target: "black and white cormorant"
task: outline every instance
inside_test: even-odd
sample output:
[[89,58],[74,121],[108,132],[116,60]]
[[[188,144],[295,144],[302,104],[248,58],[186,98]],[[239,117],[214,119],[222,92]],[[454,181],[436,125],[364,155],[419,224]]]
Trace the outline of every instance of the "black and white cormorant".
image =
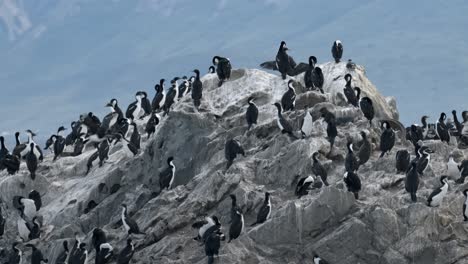
[[165,79],[160,79],[160,80],[159,84],[156,84],[155,87],[156,93],[154,98],[153,99],[152,104],[152,108],[154,111],[158,111],[161,110],[165,103],[166,97],[166,93],[164,89],[164,85]]
[[213,65],[216,66],[216,72],[219,80],[218,87],[222,86],[223,83],[229,79],[230,79],[231,73],[232,68],[230,60],[227,58],[222,57],[218,56],[214,56],[212,60]]
[[247,103],[248,101],[248,107],[246,113],[246,119],[248,127],[248,131],[255,123],[256,126],[259,112],[257,107],[255,103],[254,102],[254,97],[249,97]]
[[359,87],[354,87],[354,89],[351,85],[352,76],[350,74],[346,74],[345,77],[346,83],[344,90],[343,88],[344,94],[349,104],[353,105],[355,107],[359,107],[359,105],[360,95],[361,91]]
[[171,108],[175,101],[178,97],[179,93],[178,83],[179,77],[175,77],[172,81],[171,79],[171,87],[167,93],[166,96],[165,102],[163,106],[164,116],[169,114]]
[[309,65],[307,70],[304,75],[304,81],[305,85],[308,90],[318,90],[322,93],[324,93],[323,88],[324,81],[324,77],[322,71],[320,67],[316,67],[317,60],[315,56],[310,56],[309,59]]
[[428,167],[430,163],[431,158],[430,154],[434,152],[427,147],[428,146],[423,146],[418,150],[419,154],[419,158],[417,161],[417,170],[420,175],[424,175],[424,173]]
[[400,174],[405,173],[408,171],[410,164],[410,153],[406,150],[398,150],[396,154],[396,164],[397,174]]
[[127,118],[132,120],[136,120],[140,118],[142,107],[142,94],[139,92],[137,92],[135,96],[135,98],[136,100],[129,105],[126,111],[125,116]]
[[200,107],[201,101],[203,94],[203,84],[200,79],[200,73],[198,69],[196,69],[193,71],[196,75],[195,78],[192,84],[192,91],[191,95],[192,97],[193,103],[196,109],[197,109]]
[[126,245],[119,254],[117,258],[117,264],[129,264],[135,252],[135,248],[131,238],[128,238],[127,241]]
[[133,234],[137,234],[135,235],[142,234],[146,234],[142,232],[141,232],[138,226],[137,222],[128,215],[127,206],[126,204],[122,204],[121,207],[122,205],[121,219],[125,230],[128,235]]
[[348,152],[345,159],[345,170],[348,172],[354,172],[358,170],[360,164],[355,155],[354,156],[353,144],[352,142],[348,142],[347,144],[347,148]]
[[412,202],[417,202],[417,193],[419,186],[419,174],[417,168],[417,163],[413,161],[412,163],[411,161],[410,169],[407,171],[405,181],[405,190],[410,194]]
[[295,106],[296,94],[294,86],[293,87],[294,82],[293,80],[289,80],[288,83],[288,89],[283,95],[281,99],[281,104],[283,111],[285,111],[294,110]]
[[302,63],[297,64],[292,57],[288,55],[287,51],[289,50],[286,45],[286,41],[282,41],[278,50],[275,61],[269,61],[265,62],[260,65],[263,68],[273,70],[278,70],[281,74],[283,81],[287,75],[291,76],[295,76],[301,73],[306,71],[308,68],[308,64]]
[[66,128],[62,126],[58,128],[54,144],[54,156],[53,160],[55,161],[63,152],[65,147],[65,139],[63,135],[63,133],[66,129]]
[[244,217],[240,208],[237,204],[237,200],[235,195],[231,194],[230,196],[232,200],[231,213],[231,223],[229,231],[229,239],[228,243],[232,241],[233,239],[237,239],[240,235],[244,227]]
[[362,112],[366,118],[369,122],[370,126],[372,126],[372,121],[374,117],[375,114],[372,100],[368,97],[362,97],[359,101],[359,106]]
[[306,177],[303,177],[299,180],[295,189],[295,195],[299,197],[299,198],[303,196],[308,195],[308,191],[310,187],[314,182],[314,177],[310,175]]
[[339,40],[335,40],[337,41],[334,41],[331,51],[336,63],[339,63],[342,57],[343,53],[343,46],[341,41]]
[[225,157],[227,161],[226,167],[226,171],[231,166],[233,162],[237,157],[238,153],[239,154],[245,157],[245,152],[239,141],[235,139],[230,139],[226,141],[225,146]]
[[156,130],[156,126],[159,124],[161,117],[153,111],[151,114],[150,118],[148,120],[145,129],[146,134],[147,132],[147,137],[150,138],[152,134],[154,134]]
[[321,179],[323,183],[327,186],[329,185],[327,181],[327,175],[328,175],[326,170],[319,160],[318,159],[319,152],[314,152],[312,156],[313,162],[312,167],[312,171],[316,176],[320,176]]
[[26,247],[30,247],[32,249],[31,260],[31,264],[41,264],[42,262],[47,263],[48,263],[48,259],[46,258],[44,258],[42,251],[31,244],[27,244]]
[[441,176],[440,181],[442,185],[442,186],[435,189],[433,191],[428,198],[427,202],[428,206],[435,207],[439,206],[442,202],[443,199],[447,194],[449,186],[448,181],[448,177],[446,176]]
[[30,173],[30,176],[32,180],[35,180],[36,176],[36,172],[38,165],[38,159],[34,153],[35,145],[34,143],[30,143],[30,150],[26,156],[26,161],[27,167]]
[[277,125],[283,134],[286,133],[295,138],[297,138],[296,137],[293,132],[293,128],[289,120],[286,119],[282,114],[282,109],[283,111],[281,104],[277,102],[273,105],[277,107]]
[[168,167],[161,172],[159,176],[159,181],[160,189],[161,193],[164,189],[168,190],[172,188],[172,185],[175,178],[175,174],[176,168],[173,161],[174,159],[172,156],[167,159],[167,165]]
[[449,130],[445,122],[446,118],[446,114],[442,112],[439,119],[436,124],[436,131],[439,138],[442,142],[446,142],[449,143],[450,141],[450,137]]
[[381,127],[383,131],[380,138],[380,147],[381,153],[380,157],[383,157],[387,152],[387,154],[391,151],[395,144],[395,133],[391,127],[389,122],[387,121],[383,121]]
[[370,158],[372,151],[372,147],[370,142],[367,137],[367,134],[363,131],[361,131],[360,134],[362,138],[361,145],[357,153],[358,161],[359,161],[359,165],[362,165],[366,163]]
[[344,175],[344,183],[345,183],[348,190],[348,191],[353,193],[356,200],[359,199],[359,194],[358,194],[361,189],[361,181],[359,177],[355,172],[351,171],[347,171]]
[[306,109],[302,124],[301,131],[302,136],[303,138],[311,136],[313,131],[313,120],[312,115],[311,115],[309,110],[307,109]]
[[133,154],[133,155],[137,155],[139,150],[140,150],[140,145],[141,137],[139,133],[138,128],[135,122],[132,122],[131,125],[133,128],[129,143],[128,142],[127,146],[129,149]]
[[258,212],[256,222],[251,225],[252,226],[263,223],[268,219],[271,213],[271,201],[270,194],[269,192],[265,192],[265,198],[263,203]]

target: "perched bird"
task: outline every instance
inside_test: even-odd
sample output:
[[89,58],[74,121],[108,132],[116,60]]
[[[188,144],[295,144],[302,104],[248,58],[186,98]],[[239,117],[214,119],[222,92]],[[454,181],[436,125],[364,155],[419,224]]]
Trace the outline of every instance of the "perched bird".
[[408,170],[410,166],[410,153],[406,150],[398,150],[396,154],[396,164],[397,174],[406,173]]
[[31,264],[40,264],[43,262],[48,263],[48,259],[46,258],[44,258],[43,253],[33,245],[29,244],[27,244],[26,247],[30,247],[32,249],[31,260]]
[[147,137],[150,138],[152,134],[154,134],[156,130],[156,126],[159,124],[160,120],[160,116],[154,112],[152,112],[150,118],[149,118],[145,128],[145,132],[147,133]]
[[233,240],[238,238],[242,232],[242,231],[244,227],[244,217],[240,208],[237,206],[235,196],[231,195],[232,202],[231,213],[231,223],[229,231],[229,239],[228,243],[229,243]]
[[167,163],[168,167],[160,173],[159,178],[160,190],[162,193],[162,190],[166,189],[168,190],[172,188],[172,186],[175,176],[175,170],[176,170],[175,166],[173,162],[174,158],[172,156],[167,159]]
[[231,219],[231,223],[235,217],[236,211],[241,211],[240,207],[237,204],[237,199],[236,195],[232,194],[230,194],[231,202],[231,214],[230,212]]
[[301,178],[297,184],[295,191],[295,195],[299,197],[299,198],[302,196],[308,195],[308,190],[310,187],[314,182],[314,177],[309,175],[309,176]]
[[303,138],[311,136],[313,131],[313,119],[308,109],[306,109],[304,118],[303,119],[301,130],[301,133]]
[[230,79],[232,67],[229,59],[227,58],[222,57],[218,56],[214,56],[212,60],[213,65],[216,66],[216,72],[219,80],[218,87],[221,87],[223,83],[229,79]]
[[463,131],[463,124],[461,123],[460,122],[457,116],[457,114],[456,110],[452,110],[453,120],[459,136],[461,136]]
[[284,111],[294,110],[295,106],[296,95],[295,90],[293,85],[294,81],[293,80],[289,80],[288,85],[288,89],[283,95],[281,99],[281,105]]
[[346,157],[345,160],[345,168],[347,172],[354,172],[358,170],[360,164],[355,155],[354,156],[353,146],[352,142],[348,142],[347,145],[348,152]]
[[215,67],[214,66],[210,66],[208,72],[210,74],[214,74],[215,72]]
[[141,137],[138,131],[138,128],[135,122],[132,122],[131,125],[133,127],[133,131],[131,135],[129,143],[128,142],[127,146],[131,152],[135,155],[137,155],[139,150],[140,150],[140,145]]
[[329,153],[331,153],[334,145],[335,139],[337,137],[338,133],[336,125],[336,119],[334,114],[330,112],[327,111],[321,114],[327,124],[327,130],[326,128],[327,134],[327,138],[330,143],[330,149]]
[[226,171],[231,166],[233,162],[237,157],[238,153],[244,156],[245,158],[245,152],[240,143],[240,142],[234,139],[230,139],[226,141],[225,148],[225,157],[227,161],[226,167]]
[[219,230],[218,231],[210,233],[210,235],[206,238],[205,243],[205,253],[208,258],[208,264],[213,264],[214,262],[214,256],[218,256],[221,243],[221,241],[225,241],[225,237],[223,233]]
[[66,264],[69,262],[67,262],[69,255],[70,251],[69,253],[68,241],[66,240],[64,240],[62,244],[63,249],[64,250],[60,252],[56,259],[56,264]]
[[29,230],[30,231],[28,236],[29,240],[31,240],[35,239],[40,238],[41,230],[40,228],[41,226],[37,218],[38,217],[34,217],[31,225],[27,224],[27,227]]
[[319,154],[320,153],[317,152],[313,153],[312,158],[313,160],[312,171],[316,176],[320,176],[321,179],[323,183],[327,186],[329,185],[327,181],[327,172],[323,166],[317,158],[317,157]]
[[30,143],[30,150],[26,156],[26,161],[27,167],[30,173],[30,176],[32,180],[35,180],[36,176],[36,172],[38,165],[38,159],[36,155],[34,153],[35,144],[34,143]]
[[246,120],[248,125],[248,129],[249,131],[253,124],[257,124],[258,114],[259,112],[257,107],[253,101],[254,101],[254,97],[249,97],[248,100],[248,105],[249,105],[246,112]]
[[[107,238],[106,234],[103,229],[99,228],[95,228],[93,229],[92,240],[92,244],[96,252],[99,252],[100,250],[101,245],[107,243]],[[97,258],[97,255],[96,256]]]
[[372,147],[370,142],[367,137],[367,134],[363,131],[361,131],[360,134],[362,138],[361,146],[360,147],[357,153],[358,163],[359,161],[359,166],[365,164],[370,158],[372,151]]
[[108,159],[108,155],[110,148],[108,139],[106,139],[99,144],[97,152],[98,152],[99,162],[99,167],[102,167],[105,161],[106,160]]
[[166,93],[164,89],[164,85],[165,79],[160,79],[160,83],[155,85],[156,94],[155,95],[152,102],[152,107],[153,111],[158,111],[162,108],[165,103],[166,97]]
[[221,228],[221,224],[217,216],[213,215],[214,216],[209,216],[205,217],[203,221],[198,221],[192,224],[192,228],[198,229],[197,237],[194,238],[194,240],[200,241],[204,243],[205,242],[207,237],[213,232],[215,232]]
[[335,40],[337,41],[334,41],[331,51],[336,63],[339,63],[342,57],[343,53],[343,46],[341,41],[339,40]]
[[113,256],[113,247],[108,243],[101,243],[99,247],[99,251],[97,251],[95,261],[96,264],[105,264],[109,263]]
[[407,172],[406,174],[405,185],[405,189],[409,194],[410,192],[412,202],[417,202],[417,198],[416,194],[418,190],[419,184],[419,175],[416,162],[413,161],[410,166],[410,168]]
[[171,87],[167,93],[165,102],[163,106],[164,116],[169,114],[171,108],[175,101],[178,97],[179,93],[178,83],[179,77],[175,77],[171,82]]
[[67,130],[66,129],[66,128],[62,126],[58,128],[54,144],[54,157],[53,159],[54,161],[62,154],[65,147],[65,139],[63,136],[63,131]]
[[278,112],[277,113],[277,124],[279,128],[283,134],[287,133],[288,134],[294,138],[298,138],[294,135],[293,130],[293,128],[289,120],[286,119],[282,114],[282,108],[279,102],[275,103],[274,106],[276,106]]
[[126,247],[120,252],[117,258],[117,264],[129,264],[135,252],[135,248],[131,238],[128,238],[127,241]]
[[289,50],[286,45],[286,41],[282,41],[279,48],[276,56],[275,61],[269,61],[265,62],[260,65],[263,68],[273,70],[278,70],[281,74],[283,81],[287,75],[291,76],[295,76],[301,73],[306,71],[308,68],[308,64],[302,63],[297,64],[292,57],[288,55],[287,51]]
[[309,66],[307,70],[304,75],[304,82],[307,89],[312,90],[317,90],[317,89],[322,93],[324,93],[323,88],[322,89],[324,82],[324,77],[322,71],[320,67],[316,67],[317,60],[315,56],[310,56],[309,59]]
[[141,114],[142,106],[142,94],[139,92],[137,92],[135,96],[135,98],[136,100],[129,105],[126,111],[125,116],[127,118],[132,120],[136,120],[140,118]]
[[391,151],[395,144],[395,133],[391,127],[389,122],[388,121],[384,121],[381,126],[382,127],[383,131],[380,138],[380,147],[381,153],[380,157],[383,157],[387,152],[387,154]]
[[23,262],[23,253],[19,247],[18,249],[19,242],[13,242],[11,251],[10,252],[8,256],[8,264],[22,264]]
[[450,137],[449,130],[445,122],[446,118],[446,114],[445,113],[441,113],[440,117],[436,124],[436,131],[438,136],[441,141],[449,143],[450,141]]
[[418,150],[420,156],[418,160],[417,161],[417,170],[420,175],[423,175],[427,168],[430,163],[431,158],[430,153],[432,153],[432,152],[428,147],[424,146]]
[[203,84],[200,79],[200,73],[198,69],[196,69],[192,72],[196,73],[195,78],[192,84],[192,91],[191,95],[195,108],[197,109],[200,107],[201,101],[203,94]]
[[448,182],[448,177],[446,176],[442,176],[440,179],[442,186],[435,189],[430,195],[427,200],[428,206],[435,207],[440,205],[443,199],[447,194],[449,185]]
[[265,198],[263,203],[258,212],[256,222],[251,225],[252,226],[263,223],[268,219],[271,213],[271,203],[270,194],[269,192],[265,192]]
[[141,107],[144,113],[143,116],[147,116],[147,115],[151,114],[152,110],[152,105],[148,98],[148,96],[146,92],[144,91],[139,91],[139,93],[141,97]]
[[344,92],[344,94],[349,104],[353,105],[355,107],[359,107],[359,105],[360,95],[361,91],[359,87],[354,87],[354,89],[351,85],[352,78],[351,74],[347,74],[344,76],[346,83],[346,84],[343,90]]
[[28,199],[34,201],[34,205],[35,205],[36,212],[39,211],[42,206],[42,199],[40,193],[36,190],[31,190],[29,194],[28,195]]
[[356,200],[359,199],[359,192],[361,189],[361,181],[359,177],[355,172],[351,171],[347,171],[344,175],[344,183],[345,183],[348,190],[348,191],[353,193]]
[[3,160],[3,165],[6,169],[9,174],[12,175],[19,171],[20,165],[20,161],[18,156],[10,154],[7,154]]
[[15,132],[15,138],[16,144],[14,149],[13,150],[12,155],[19,157],[17,158],[22,158],[21,154],[27,147],[28,146],[27,143],[21,143],[19,139],[20,137],[20,132]]
[[364,115],[369,121],[370,126],[372,126],[372,121],[374,117],[374,109],[372,100],[368,97],[364,97],[359,100],[359,105],[361,110]]
[[423,137],[422,141],[423,140],[427,138],[427,136],[429,129],[427,121],[427,119],[430,117],[425,115],[423,116],[422,116],[421,120],[422,128],[421,126],[422,130]]
[[129,216],[127,210],[127,205],[125,204],[121,204],[122,208],[121,219],[125,230],[128,235],[132,234],[136,234],[137,235],[142,234],[144,235],[146,233],[141,232],[136,221]]

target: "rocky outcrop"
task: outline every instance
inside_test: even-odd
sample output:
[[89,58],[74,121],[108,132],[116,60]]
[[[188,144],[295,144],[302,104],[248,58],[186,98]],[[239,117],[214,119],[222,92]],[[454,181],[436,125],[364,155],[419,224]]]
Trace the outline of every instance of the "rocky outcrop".
[[[177,102],[173,110],[158,126],[155,135],[148,139],[142,135],[142,149],[135,157],[120,143],[112,146],[110,158],[102,167],[94,166],[89,174],[85,175],[87,158],[93,153],[90,149],[79,157],[64,157],[53,163],[50,155],[40,164],[35,182],[31,180],[24,163],[16,176],[0,175],[0,196],[7,219],[6,233],[0,240],[0,247],[9,248],[12,242],[19,239],[16,227],[18,214],[11,204],[14,195],[26,195],[32,189],[38,190],[43,197],[44,206],[39,212],[44,222],[42,238],[30,241],[39,247],[52,262],[60,251],[63,238],[72,242],[76,231],[88,241],[94,227],[104,228],[117,251],[124,247],[127,237],[120,222],[120,204],[127,204],[130,213],[146,235],[134,236],[137,251],[132,263],[207,263],[203,248],[193,238],[197,232],[190,225],[206,215],[218,215],[226,233],[229,228],[230,206],[229,194],[235,194],[245,217],[246,227],[240,237],[230,243],[223,242],[218,263],[313,263],[314,253],[333,264],[366,263],[400,264],[419,263],[466,263],[468,233],[461,214],[463,199],[461,192],[465,187],[450,182],[450,192],[439,208],[431,208],[425,205],[425,200],[433,188],[439,185],[438,177],[445,173],[448,156],[453,153],[459,163],[466,156],[465,152],[440,142],[430,141],[425,143],[435,151],[428,172],[421,179],[418,203],[412,203],[402,184],[392,184],[405,175],[397,175],[394,167],[396,150],[406,148],[413,154],[412,145],[399,137],[396,148],[389,155],[379,159],[378,145],[380,130],[376,121],[371,128],[358,109],[346,105],[341,94],[345,83],[343,77],[348,71],[343,63],[327,63],[321,66],[325,76],[324,94],[300,90],[302,75],[295,78],[298,89],[297,111],[284,113],[298,132],[307,108],[314,120],[312,137],[298,140],[280,132],[276,125],[276,110],[273,105],[287,89],[287,82],[276,76],[259,70],[241,69],[233,71],[231,80],[218,89],[216,76],[211,74],[203,77],[204,93],[200,111],[195,111],[189,95]],[[320,158],[327,170],[330,186],[312,190],[309,194],[298,199],[294,194],[296,177],[311,175],[312,154],[317,151],[326,155],[329,150],[324,124],[319,112],[324,106],[335,113],[339,122],[334,159],[328,160],[322,154]],[[347,140],[360,141],[359,131],[366,131],[372,143],[374,150],[371,160],[357,171],[364,186],[357,201],[346,189],[343,183],[345,145]],[[359,66],[352,73],[355,85],[374,101],[377,119],[398,119],[395,99],[383,97],[366,77],[363,68]],[[166,167],[166,158],[175,156],[176,176],[172,190],[159,190],[159,172]],[[246,155],[238,157],[227,171],[224,155],[224,144],[228,138],[236,138],[245,149]],[[251,227],[266,190],[272,194],[272,215],[264,224]],[[248,131],[245,119],[247,99],[253,95],[260,112],[258,124]],[[141,133],[146,120],[138,122]]]

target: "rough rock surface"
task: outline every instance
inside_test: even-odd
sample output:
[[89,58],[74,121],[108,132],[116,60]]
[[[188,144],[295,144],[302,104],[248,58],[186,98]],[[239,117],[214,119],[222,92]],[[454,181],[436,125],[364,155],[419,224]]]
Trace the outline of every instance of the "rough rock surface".
[[[4,171],[0,175],[0,197],[7,220],[6,233],[0,240],[0,248],[9,249],[12,242],[19,240],[16,223],[19,216],[11,201],[15,195],[26,195],[32,189],[38,190],[43,196],[44,207],[39,211],[44,223],[42,237],[30,242],[37,245],[53,264],[61,248],[62,240],[67,239],[72,243],[75,231],[89,241],[93,227],[104,228],[117,252],[124,247],[127,237],[120,222],[120,204],[127,203],[130,212],[146,235],[134,237],[137,251],[131,263],[206,263],[204,249],[193,238],[197,232],[189,226],[206,215],[218,215],[226,233],[229,228],[230,201],[229,194],[235,194],[245,215],[246,227],[240,237],[229,244],[223,241],[218,263],[313,263],[314,253],[331,263],[338,264],[411,264],[459,264],[468,263],[468,224],[463,223],[462,208],[464,200],[461,192],[465,187],[450,181],[449,193],[439,208],[429,208],[425,202],[432,189],[439,185],[438,177],[446,172],[445,165],[454,148],[440,142],[426,142],[435,152],[427,173],[421,179],[418,203],[412,203],[402,184],[389,188],[382,188],[404,176],[397,174],[394,166],[396,150],[405,148],[414,153],[410,143],[400,139],[390,155],[378,160],[378,146],[380,130],[376,121],[371,129],[358,109],[347,106],[342,100],[343,77],[348,71],[343,63],[327,63],[321,66],[325,77],[325,95],[298,89],[297,111],[285,113],[298,131],[306,109],[310,110],[314,119],[313,137],[295,140],[279,131],[276,125],[276,110],[273,105],[287,89],[287,83],[278,76],[258,70],[243,69],[235,70],[230,81],[217,88],[217,78],[213,73],[203,77],[204,93],[200,111],[196,113],[189,96],[180,100],[171,112],[157,127],[156,134],[149,139],[142,135],[142,151],[135,157],[120,143],[112,147],[110,158],[100,169],[96,164],[86,177],[86,161],[93,151],[87,151],[79,157],[64,157],[53,163],[49,154],[39,166],[36,180],[32,182],[24,162],[18,175],[8,176]],[[312,174],[312,152],[327,153],[329,148],[324,124],[318,113],[321,107],[329,107],[341,121],[334,151],[337,156],[344,157],[347,137],[359,142],[359,130],[367,131],[375,149],[370,161],[358,170],[363,185],[359,200],[346,190],[342,181],[344,170],[343,158],[332,161],[321,157],[322,162],[327,169],[330,186],[314,190],[299,200],[295,195],[293,181],[297,175],[306,176]],[[398,118],[395,99],[382,96],[366,77],[361,66],[352,72],[354,85],[360,87],[365,95],[371,97],[376,107],[376,118]],[[176,177],[173,190],[160,192],[158,182],[159,172],[166,167],[166,158],[175,156]],[[237,138],[246,151],[246,157],[238,157],[229,169],[225,171],[224,146],[226,138]],[[266,223],[251,227],[266,190],[272,194],[272,215]],[[246,131],[245,113],[248,97],[254,95],[259,109],[259,123],[250,131]],[[92,200],[98,205],[87,213],[83,213]],[[467,154],[457,150],[457,162]],[[303,86],[302,76],[298,76],[296,86]],[[147,119],[139,122],[141,133]],[[0,257],[0,263],[5,263],[5,258]]]

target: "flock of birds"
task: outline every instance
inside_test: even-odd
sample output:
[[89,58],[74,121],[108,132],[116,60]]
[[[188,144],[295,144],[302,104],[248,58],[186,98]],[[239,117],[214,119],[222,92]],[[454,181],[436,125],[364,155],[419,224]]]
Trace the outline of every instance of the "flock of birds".
[[[149,116],[144,127],[146,135],[150,138],[163,117],[170,114],[171,107],[180,99],[190,94],[195,108],[199,109],[203,95],[203,84],[200,78],[200,71],[195,68],[193,77],[172,78],[170,89],[165,89],[165,78],[155,85],[156,94],[151,102],[146,92],[138,91],[135,95],[135,101],[129,105],[125,113],[120,108],[117,99],[111,99],[106,105],[111,111],[101,120],[94,113],[82,114],[78,120],[71,122],[71,132],[65,137],[64,133],[67,129],[62,126],[46,142],[45,150],[50,149],[54,154],[53,160],[68,156],[75,157],[80,155],[88,148],[96,149],[88,158],[86,175],[90,172],[95,161],[99,158],[99,168],[107,160],[110,148],[120,141],[135,155],[139,154],[141,137],[137,124]],[[415,156],[412,160],[409,150],[399,150],[396,154],[396,172],[405,174],[405,189],[410,195],[412,201],[416,203],[419,180],[430,164],[432,150],[423,144],[425,140],[434,139],[449,143],[452,138],[463,143],[468,142],[468,110],[462,113],[463,122],[459,122],[455,111],[452,111],[454,124],[446,122],[446,114],[442,112],[436,124],[431,126],[427,122],[428,116],[422,116],[422,125],[412,125],[406,129],[406,139],[413,143]],[[92,238],[92,247],[95,251],[95,264],[103,264],[115,261],[119,264],[129,264],[135,252],[135,246],[130,235],[144,235],[137,223],[129,214],[126,205],[122,204],[121,218],[123,227],[128,235],[127,246],[114,255],[114,249],[108,241],[105,231],[99,228],[94,228]],[[317,66],[317,58],[310,55],[308,63],[296,63],[292,57],[288,55],[286,43],[282,41],[274,61],[270,61],[260,64],[262,68],[279,71],[283,79],[303,73],[306,90],[323,93],[324,78],[321,68]],[[0,171],[6,170],[11,176],[18,172],[22,161],[26,163],[31,179],[35,181],[38,164],[45,158],[41,149],[34,141],[35,133],[27,129],[28,141],[20,142],[20,132],[15,133],[16,145],[11,153],[4,144],[4,137],[0,137]],[[41,237],[41,222],[37,212],[42,208],[41,194],[33,189],[27,197],[15,196],[12,203],[20,215],[17,222],[18,232],[24,243]],[[352,141],[348,141],[343,180],[348,190],[358,199],[361,188],[361,180],[358,174],[358,169],[372,158],[372,144],[363,130],[360,134],[362,141],[358,150],[354,150]],[[192,227],[198,230],[195,239],[204,245],[208,263],[213,263],[220,250],[221,244],[226,238],[222,231],[220,220],[214,215],[192,224]],[[277,110],[277,125],[282,133],[287,134],[294,139],[299,138],[290,120],[283,113],[289,111],[295,111],[296,94],[293,80],[288,80],[286,91],[279,102],[273,103]],[[313,188],[320,188],[324,185],[328,186],[327,171],[320,161],[320,152],[315,152],[312,157],[312,171],[314,175],[298,179],[294,194],[300,197],[306,195]],[[343,92],[349,105],[359,108],[372,128],[375,112],[372,99],[368,97],[361,97],[361,88],[353,86],[351,73],[344,76],[346,83]],[[56,258],[55,263],[82,264],[87,263],[89,252],[86,243],[76,234],[74,246],[69,250],[68,241],[63,241],[63,250]],[[228,243],[240,236],[244,229],[244,216],[235,195],[231,194],[232,204]],[[395,145],[396,137],[394,124],[384,119],[380,124],[380,158],[389,154]],[[232,67],[229,59],[215,55],[209,74],[216,73],[219,80],[218,87],[230,79]],[[330,144],[330,155],[333,150],[339,123],[335,114],[323,107],[320,112],[326,126],[327,138]],[[159,186],[161,192],[172,188],[176,170],[173,157],[167,157],[167,167],[159,174]],[[238,140],[228,139],[225,145],[226,170],[230,167],[238,155],[247,155]],[[448,191],[448,177],[444,175],[440,178],[441,186],[435,189],[427,199],[428,206],[438,206]],[[448,165],[448,173],[458,175],[457,183],[463,183],[468,173],[468,159],[458,165],[451,156]],[[257,124],[259,113],[254,97],[249,97],[245,117],[248,131]],[[266,191],[263,203],[252,226],[261,224],[268,220],[272,210],[270,193]],[[22,264],[23,253],[18,242],[14,242],[8,255],[8,264]],[[310,112],[306,111],[300,133],[302,137],[310,137],[312,132],[313,120]],[[41,250],[30,243],[25,245],[32,249],[31,264],[48,263]],[[338,40],[333,43],[332,54],[336,63],[340,63],[343,52],[343,44]],[[4,233],[6,220],[0,208],[0,238]],[[464,219],[468,220],[467,198],[462,210]],[[315,264],[326,264],[325,260],[316,255],[313,259]],[[354,70],[356,66],[350,59],[345,66],[350,70]],[[73,148],[69,153],[65,151],[66,147]],[[468,190],[464,190],[463,195],[467,196]]]

